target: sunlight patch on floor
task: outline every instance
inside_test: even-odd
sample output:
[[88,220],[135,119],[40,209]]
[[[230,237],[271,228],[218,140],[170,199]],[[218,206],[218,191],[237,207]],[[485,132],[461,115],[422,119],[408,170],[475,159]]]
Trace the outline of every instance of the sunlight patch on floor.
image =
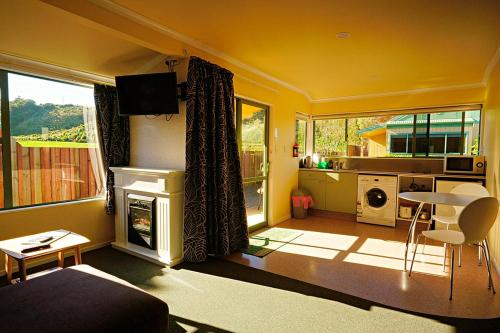
[[305,256],[313,257],[330,260],[335,258],[341,251],[330,249],[323,248],[319,247],[307,246],[290,243],[281,247],[276,251],[287,253],[300,255]]
[[[374,238],[366,238],[359,247],[354,246],[360,237],[356,236],[323,232],[319,232],[297,229],[292,230],[304,233],[303,234],[275,251],[280,252],[331,260],[335,259],[340,253],[345,252],[344,262],[402,271],[405,248],[405,243],[401,242]],[[420,244],[416,255],[413,269],[415,272],[440,276],[445,276],[449,273],[443,271],[442,265],[444,254],[444,250],[443,246],[439,246],[427,244],[424,249],[423,244]],[[411,246],[408,253],[408,269],[413,254]]]
[[[363,254],[380,256],[393,258],[402,260],[404,257],[405,243],[380,239],[368,238],[363,243],[356,252]],[[416,260],[421,260],[433,264],[441,264],[444,256],[444,250],[443,246],[429,245],[424,246],[420,243],[416,256]],[[410,247],[408,259],[409,258],[410,260],[413,253]],[[423,249],[425,254],[426,255],[421,255]]]
[[[401,271],[403,268],[403,259],[386,257],[381,256],[357,253],[350,253],[345,257],[344,262],[365,265],[382,268],[392,269]],[[414,264],[413,271],[416,272],[435,275],[440,276],[445,276],[449,274],[442,271],[442,265],[435,264],[423,262],[421,262],[416,259]],[[408,261],[408,269],[410,261]]]
[[323,248],[343,251],[347,250],[357,241],[359,237],[355,236],[339,234],[318,232],[296,229],[292,229],[303,233],[301,236],[292,241],[293,244]]

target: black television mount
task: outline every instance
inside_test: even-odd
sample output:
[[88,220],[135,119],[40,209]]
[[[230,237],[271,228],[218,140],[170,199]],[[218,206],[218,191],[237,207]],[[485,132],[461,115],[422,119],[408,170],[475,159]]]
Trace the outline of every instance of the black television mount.
[[[178,98],[182,101],[186,101],[187,99],[187,85],[186,81],[181,83],[177,84],[177,92]],[[174,72],[174,68],[178,63],[179,62],[175,59],[166,59],[165,62],[169,72]]]

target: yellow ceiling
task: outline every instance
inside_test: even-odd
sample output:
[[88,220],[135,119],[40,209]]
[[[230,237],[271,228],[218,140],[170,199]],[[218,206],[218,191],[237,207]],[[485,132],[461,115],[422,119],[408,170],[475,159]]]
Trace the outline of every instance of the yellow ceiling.
[[[500,0],[461,1],[409,0],[388,1],[372,0],[319,0],[301,1],[279,0],[257,0],[249,1],[227,0],[216,1],[196,0],[171,1],[157,0],[114,0],[112,1],[167,27],[204,43],[264,72],[306,91],[315,99],[372,94],[480,83],[487,67],[500,44]],[[352,34],[349,39],[337,39],[336,32],[348,31]]]
[[121,74],[128,74],[146,66],[160,54],[119,38],[94,27],[87,22],[69,13],[35,0],[0,0],[0,20],[1,24],[0,35],[0,52],[69,68],[111,77]]
[[[260,0],[245,1],[231,0],[208,1],[196,0],[171,1],[157,0],[41,0],[0,0],[0,51],[71,68],[109,76],[140,71],[160,62],[162,54],[178,54],[183,47],[204,47],[185,41],[190,38],[200,42],[225,59],[232,58],[298,88],[315,100],[353,96],[379,95],[410,90],[468,86],[482,84],[485,72],[500,44],[500,0],[459,1],[411,0],[311,0],[307,1],[277,0],[270,1]],[[352,36],[347,39],[337,39],[336,33],[347,30]],[[120,8],[130,10],[133,16],[124,15]],[[162,27],[174,33],[167,35]]]

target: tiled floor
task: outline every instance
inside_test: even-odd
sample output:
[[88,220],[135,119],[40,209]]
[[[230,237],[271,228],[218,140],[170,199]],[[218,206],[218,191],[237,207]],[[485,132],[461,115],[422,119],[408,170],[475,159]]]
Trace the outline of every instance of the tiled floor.
[[444,273],[442,267],[444,249],[439,243],[427,244],[424,255],[420,254],[422,249],[420,245],[415,261],[414,272],[410,278],[403,270],[404,246],[407,232],[403,229],[364,224],[346,220],[315,216],[310,216],[305,220],[292,219],[284,222],[275,227],[299,230],[304,234],[263,258],[238,253],[230,256],[229,260],[356,296],[401,309],[443,316],[475,318],[500,318],[500,278],[496,273],[493,280],[499,291],[499,295],[493,295],[487,288],[487,276],[486,265],[477,266],[477,248],[472,246],[464,246],[463,250],[462,267],[455,266],[454,298],[452,302],[448,301],[449,289],[449,262]]

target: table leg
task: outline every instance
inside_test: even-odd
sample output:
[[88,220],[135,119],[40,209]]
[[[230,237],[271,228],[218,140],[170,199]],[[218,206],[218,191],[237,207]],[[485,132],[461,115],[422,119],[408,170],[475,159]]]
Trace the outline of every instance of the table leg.
[[26,271],[26,265],[24,260],[23,259],[19,259],[18,261],[17,259],[19,273],[20,277],[20,281],[26,281],[27,276]]
[[408,232],[407,240],[406,243],[404,261],[404,271],[406,271],[408,252],[409,245],[411,239],[411,246],[412,250],[414,250],[414,246],[415,230],[418,218],[423,207],[424,203],[425,202],[421,202],[418,207],[410,225]]
[[63,252],[62,250],[57,253],[58,263],[58,267],[63,268],[64,268],[64,250]]
[[6,273],[7,283],[10,284],[12,280],[13,266],[13,261],[11,257],[9,255],[5,254],[5,269]]
[[82,264],[81,251],[79,246],[76,246],[75,249],[75,264],[78,265]]

